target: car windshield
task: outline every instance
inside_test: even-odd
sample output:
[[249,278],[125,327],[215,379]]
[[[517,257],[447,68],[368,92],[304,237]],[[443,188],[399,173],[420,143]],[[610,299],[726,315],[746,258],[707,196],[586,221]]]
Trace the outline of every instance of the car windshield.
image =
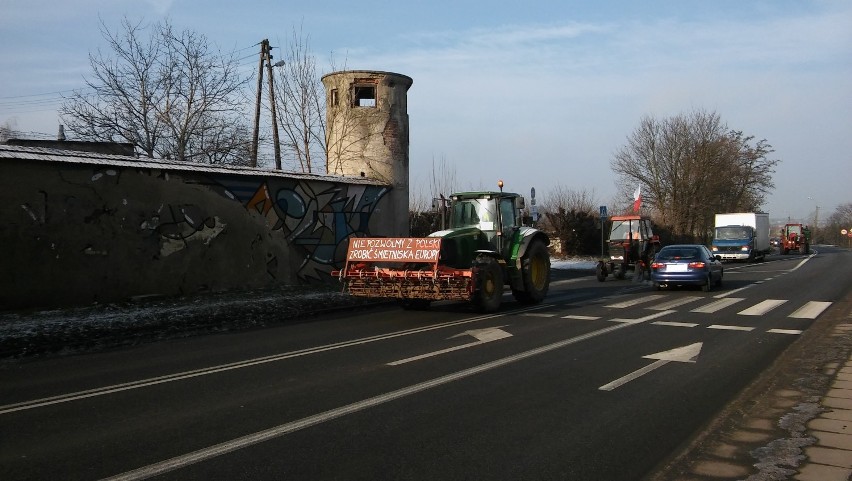
[[700,259],[700,251],[696,248],[685,247],[683,248],[664,248],[656,256],[657,259],[666,261],[671,260],[696,260]]

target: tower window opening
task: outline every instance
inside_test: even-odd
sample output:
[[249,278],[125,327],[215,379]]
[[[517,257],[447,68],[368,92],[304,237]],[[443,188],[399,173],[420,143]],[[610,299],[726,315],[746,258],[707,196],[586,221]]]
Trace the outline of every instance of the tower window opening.
[[332,89],[331,92],[331,102],[330,102],[332,106],[338,106],[339,99],[338,96],[338,90],[336,89]]
[[377,104],[376,99],[376,85],[373,83],[358,83],[353,84],[352,107],[376,107]]

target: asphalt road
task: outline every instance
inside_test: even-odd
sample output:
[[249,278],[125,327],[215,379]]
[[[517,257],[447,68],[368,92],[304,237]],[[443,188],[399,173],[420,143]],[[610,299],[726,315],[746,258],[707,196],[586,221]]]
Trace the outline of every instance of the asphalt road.
[[508,295],[500,313],[483,316],[458,303],[438,303],[429,312],[406,311],[390,306],[322,316],[307,322],[232,333],[172,340],[76,356],[21,360],[3,365],[0,376],[0,479],[247,479],[501,479],[640,480],[665,462],[850,290],[850,252],[825,247],[815,256],[775,256],[759,264],[726,264],[724,285],[708,293],[691,289],[656,291],[646,284],[556,272],[546,303],[530,307],[517,306]]

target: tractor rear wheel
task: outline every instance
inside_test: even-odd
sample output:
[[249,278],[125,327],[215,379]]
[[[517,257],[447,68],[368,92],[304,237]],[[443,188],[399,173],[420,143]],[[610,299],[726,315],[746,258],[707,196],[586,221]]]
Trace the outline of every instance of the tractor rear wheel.
[[550,274],[550,260],[547,248],[541,240],[535,240],[529,247],[526,254],[522,259],[522,267],[523,291],[513,289],[513,295],[520,303],[531,304],[540,303],[545,297],[549,288]]
[[496,259],[488,256],[478,256],[473,264],[476,269],[476,285],[473,300],[474,305],[482,312],[493,312],[498,310],[500,305],[504,286],[502,270]]

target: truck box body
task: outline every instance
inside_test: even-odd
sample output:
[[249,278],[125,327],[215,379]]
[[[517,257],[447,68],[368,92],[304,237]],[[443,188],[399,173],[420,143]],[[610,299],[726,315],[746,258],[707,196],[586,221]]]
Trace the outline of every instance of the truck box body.
[[753,260],[762,259],[771,252],[769,218],[767,213],[753,213],[729,213],[715,214],[715,230],[711,250],[713,254],[721,256],[723,260]]

